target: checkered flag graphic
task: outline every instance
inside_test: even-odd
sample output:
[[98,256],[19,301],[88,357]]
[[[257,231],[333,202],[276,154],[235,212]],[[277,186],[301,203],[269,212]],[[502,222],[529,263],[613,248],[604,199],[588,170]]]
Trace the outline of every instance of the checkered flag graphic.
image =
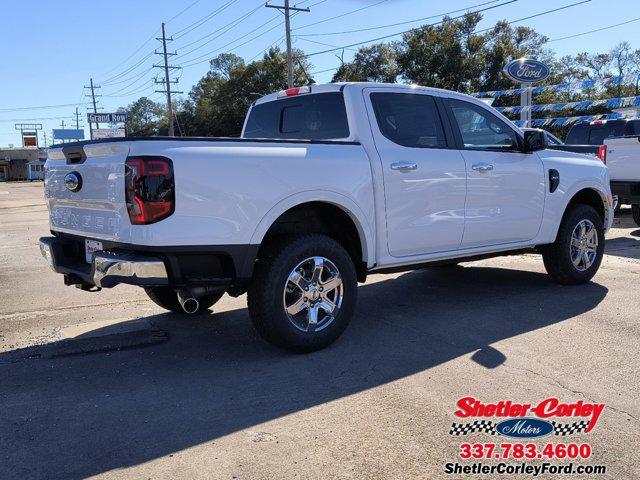
[[583,432],[586,431],[591,421],[581,421],[568,424],[564,424],[551,421],[550,423],[553,425],[554,429],[553,431],[555,436],[565,436]]
[[486,433],[492,435],[496,435],[495,425],[492,421],[484,420],[478,420],[473,422],[467,423],[452,423],[451,429],[448,434],[457,436],[464,435],[475,432],[479,432]]

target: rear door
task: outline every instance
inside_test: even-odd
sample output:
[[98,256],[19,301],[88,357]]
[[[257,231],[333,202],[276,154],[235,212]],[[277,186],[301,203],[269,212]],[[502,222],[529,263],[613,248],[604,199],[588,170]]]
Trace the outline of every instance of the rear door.
[[464,209],[466,193],[466,179],[465,162],[460,153],[449,146],[452,139],[447,137],[436,97],[417,91],[409,93],[404,89],[378,89],[373,88],[363,90],[376,148],[382,164],[386,209],[388,251],[392,256],[399,257],[455,250],[459,248],[464,228]]
[[520,148],[520,138],[515,129],[484,106],[464,100],[449,98],[447,102],[451,120],[462,154],[466,161],[467,175],[467,198],[465,212],[466,219],[462,247],[469,248],[527,241],[533,239],[538,233],[542,220],[545,195],[545,180],[542,162],[536,153],[521,153]]
[[[45,197],[50,211],[50,225],[52,230],[101,240],[111,240],[125,243],[130,241],[130,223],[125,201],[125,163],[130,145],[123,143],[94,144],[50,149],[48,159],[45,165]],[[73,173],[80,181],[78,188],[73,190],[67,187],[66,176]]]

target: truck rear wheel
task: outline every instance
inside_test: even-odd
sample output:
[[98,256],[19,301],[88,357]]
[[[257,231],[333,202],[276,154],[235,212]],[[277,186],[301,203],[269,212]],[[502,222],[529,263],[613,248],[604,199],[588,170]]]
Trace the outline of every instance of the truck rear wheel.
[[632,205],[632,215],[633,219],[637,226],[640,226],[640,205],[636,204]]
[[261,253],[255,268],[254,276],[248,290],[248,307],[252,322],[261,336],[271,344],[297,353],[310,352],[324,348],[336,340],[346,328],[355,310],[357,291],[357,279],[354,265],[347,251],[335,240],[325,235],[309,234],[276,240]]
[[556,241],[552,244],[543,247],[542,252],[545,267],[548,273],[558,284],[572,285],[586,283],[593,277],[599,268],[604,252],[605,239],[603,221],[594,208],[589,205],[579,204],[572,207],[565,215],[560,226]]
[[[151,300],[159,306],[174,313],[187,314],[183,309],[178,299],[178,296],[175,290],[169,287],[150,287],[145,289],[145,291]],[[221,290],[198,298],[199,307],[195,313],[201,313],[209,309],[224,295],[224,291]]]

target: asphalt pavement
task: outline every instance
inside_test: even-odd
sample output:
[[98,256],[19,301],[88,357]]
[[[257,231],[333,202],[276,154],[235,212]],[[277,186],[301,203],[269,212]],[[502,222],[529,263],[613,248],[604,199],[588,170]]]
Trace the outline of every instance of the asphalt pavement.
[[[432,268],[392,275],[373,275],[359,288],[358,311],[346,333],[328,349],[308,355],[289,355],[266,344],[255,334],[248,317],[245,297],[224,297],[209,314],[185,318],[162,310],[147,299],[143,291],[126,285],[94,294],[63,286],[62,276],[52,273],[40,255],[36,239],[49,233],[41,183],[0,183],[0,479],[142,479],[265,479],[280,478],[343,479],[522,478],[526,477],[444,475],[445,463],[458,461],[458,449],[463,441],[500,442],[494,437],[479,434],[463,438],[449,435],[457,400],[468,395],[489,403],[504,400],[534,403],[553,396],[564,402],[605,403],[605,410],[592,433],[537,441],[591,443],[592,458],[573,462],[582,465],[606,465],[606,474],[580,478],[639,479],[640,371],[640,232],[625,209],[608,236],[604,263],[591,284],[570,287],[556,285],[547,278],[539,255],[523,255],[480,261],[453,268]],[[552,475],[537,478],[579,478],[573,475]]]

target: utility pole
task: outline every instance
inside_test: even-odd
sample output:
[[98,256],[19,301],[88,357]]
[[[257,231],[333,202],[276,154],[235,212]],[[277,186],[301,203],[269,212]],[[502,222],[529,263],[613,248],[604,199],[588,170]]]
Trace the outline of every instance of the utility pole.
[[75,117],[76,129],[79,130],[80,128],[80,118],[79,109],[80,108],[76,107],[74,117]]
[[[83,88],[90,89],[91,93],[91,95],[86,95],[88,98],[89,96],[92,98],[93,110],[94,113],[97,113],[97,108],[96,97],[100,97],[100,95],[96,95],[95,93],[95,89],[98,89],[102,87],[94,85],[93,80],[94,79],[90,78],[90,86],[88,87],[86,86]],[[93,135],[92,134],[93,130],[91,121],[89,123],[90,130],[90,134],[91,140]],[[96,123],[96,129],[100,128],[99,127],[99,123],[97,121]]]
[[175,52],[167,52],[167,41],[173,41],[172,37],[166,38],[165,27],[164,21],[162,24],[162,37],[155,39],[162,42],[163,52],[153,52],[163,56],[163,65],[154,65],[154,67],[164,69],[164,80],[154,80],[156,84],[164,84],[165,88],[166,89],[157,91],[155,92],[165,93],[167,98],[168,128],[168,132],[169,136],[174,136],[174,120],[173,109],[171,97],[171,93],[184,93],[180,91],[171,91],[171,84],[178,84],[178,79],[170,80],[169,70],[174,69],[179,69],[182,67],[173,66],[169,65],[167,57],[178,54]]
[[266,4],[265,7],[270,8],[274,8],[284,13],[285,19],[286,38],[287,48],[287,78],[288,88],[293,88],[294,85],[293,80],[293,69],[292,50],[291,39],[290,16],[290,11],[303,12],[310,12],[310,8],[289,7],[289,0],[284,0],[284,6]]

